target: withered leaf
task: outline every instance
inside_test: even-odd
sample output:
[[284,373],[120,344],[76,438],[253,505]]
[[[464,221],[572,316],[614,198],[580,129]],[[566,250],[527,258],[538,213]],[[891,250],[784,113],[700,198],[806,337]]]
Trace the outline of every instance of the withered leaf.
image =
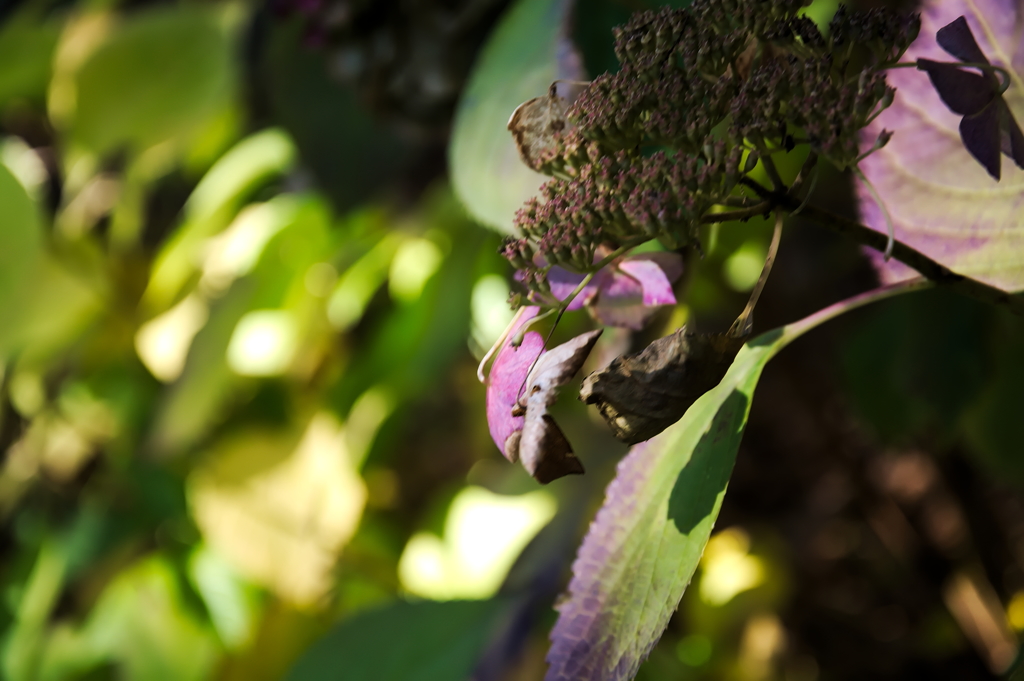
[[552,84],[547,95],[531,99],[519,105],[511,115],[507,127],[512,133],[523,161],[534,170],[540,170],[539,160],[544,152],[554,148],[556,144],[554,137],[565,130],[569,126],[565,115],[570,103],[566,98],[559,96],[556,83]]
[[692,403],[720,382],[746,339],[726,334],[693,334],[683,327],[671,335],[653,342],[640,353],[618,357],[607,367],[588,376],[583,383],[579,398],[586,403],[596,405],[618,439],[632,445],[652,438],[680,419]]
[[558,389],[570,381],[581,368],[601,333],[600,329],[581,335],[541,355],[528,378],[524,396],[520,399],[519,406],[525,409],[525,420],[521,433],[515,442],[510,438],[505,449],[515,449],[519,459],[528,472],[542,484],[569,474],[582,474],[584,470],[566,438],[547,410],[557,401]]

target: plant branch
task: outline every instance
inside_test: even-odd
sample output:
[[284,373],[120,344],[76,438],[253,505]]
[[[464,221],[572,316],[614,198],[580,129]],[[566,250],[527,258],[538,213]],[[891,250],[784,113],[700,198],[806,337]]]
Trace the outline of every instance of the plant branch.
[[[954,272],[920,252],[897,240],[892,246],[892,258],[909,266],[936,284],[988,303],[1004,306],[1019,316],[1024,316],[1024,297],[1012,294],[979,281]],[[806,206],[803,210],[803,217],[876,250],[884,252],[889,241],[886,235],[856,222],[812,206]],[[796,203],[791,200],[786,200],[787,207]]]
[[[890,257],[912,268],[931,281],[967,296],[992,304],[1004,306],[1019,316],[1024,316],[1024,296],[1015,295],[955,272],[902,242],[894,239]],[[781,207],[791,212],[801,209],[803,217],[857,242],[881,252],[885,253],[890,240],[887,235],[849,219],[810,205],[801,208],[801,201],[793,196],[772,191],[748,177],[742,177],[740,182],[768,201],[771,208]]]
[[772,201],[763,201],[745,209],[704,214],[699,220],[700,224],[712,224],[733,221],[744,221],[756,216],[763,215],[770,212],[772,208]]

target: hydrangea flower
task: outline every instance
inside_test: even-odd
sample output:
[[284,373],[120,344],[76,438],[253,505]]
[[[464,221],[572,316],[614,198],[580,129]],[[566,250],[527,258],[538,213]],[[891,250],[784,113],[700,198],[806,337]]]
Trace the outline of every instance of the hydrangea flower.
[[566,438],[547,410],[557,401],[557,391],[578,372],[601,334],[601,329],[585,333],[549,351],[544,350],[544,341],[536,330],[527,332],[518,348],[510,340],[525,323],[536,316],[538,308],[524,308],[494,360],[487,391],[487,416],[492,437],[504,456],[512,462],[520,461],[529,473],[542,484],[570,474],[582,474],[584,470]]
[[[653,252],[624,257],[614,261],[597,273],[570,303],[567,310],[572,311],[585,307],[596,321],[604,325],[629,328],[635,330],[641,329],[660,306],[676,304],[672,285],[681,276],[683,268],[682,259],[677,253]],[[559,301],[566,300],[586,276],[571,272],[556,265],[548,271],[547,278],[551,295]]]
[[[564,475],[583,473],[583,468],[564,435],[547,411],[557,398],[557,391],[579,371],[601,332],[592,330],[549,351],[545,350],[543,337],[535,330],[526,330],[517,346],[512,341],[540,311],[540,306],[528,306],[521,309],[501,341],[487,381],[486,408],[490,433],[499,450],[511,462],[520,461],[531,475],[543,484]],[[603,324],[639,329],[659,306],[677,302],[671,287],[682,271],[682,259],[674,253],[648,253],[619,259],[598,272],[569,304],[566,309],[575,310],[585,307]],[[551,295],[561,301],[567,299],[583,280],[584,276],[554,266],[548,273]]]

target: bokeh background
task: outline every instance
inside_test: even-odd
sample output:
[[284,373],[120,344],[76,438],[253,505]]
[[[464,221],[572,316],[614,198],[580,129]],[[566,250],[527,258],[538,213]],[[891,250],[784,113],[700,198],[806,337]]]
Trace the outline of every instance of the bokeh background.
[[[552,77],[530,84],[520,63],[564,57],[544,48],[554,29],[574,46],[591,76],[615,67],[610,30],[643,0],[579,0],[577,9],[550,0],[178,0],[3,0],[0,4],[0,678],[10,681],[530,680],[543,678],[546,641],[575,550],[623,453],[596,416],[567,396],[558,416],[589,472],[542,487],[501,458],[488,435],[476,365],[510,320],[511,270],[496,253],[517,195],[487,171],[493,145],[506,145],[508,106],[482,116],[474,98],[505,91],[512,102],[543,94]],[[1024,327],[1000,312],[938,291],[877,304],[812,333],[768,365],[717,529],[677,616],[640,675],[645,680],[989,679],[1013,665],[1024,620],[1024,399]],[[681,302],[638,335],[607,331],[596,361],[636,348],[684,323],[722,331],[742,307],[764,261],[769,227],[754,222],[710,228],[678,291]],[[873,286],[875,277],[858,247],[794,220],[755,319],[761,331]],[[854,216],[848,176],[824,174],[813,200]],[[826,22],[836,3],[819,0],[808,11]],[[589,324],[582,313],[565,318],[566,335]]]

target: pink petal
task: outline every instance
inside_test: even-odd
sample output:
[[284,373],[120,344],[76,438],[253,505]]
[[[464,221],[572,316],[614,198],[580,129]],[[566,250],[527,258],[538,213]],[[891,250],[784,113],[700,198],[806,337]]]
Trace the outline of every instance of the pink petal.
[[[553,296],[560,301],[568,297],[584,279],[585,275],[571,272],[563,268],[556,266],[549,270],[547,279]],[[577,310],[591,302],[598,292],[598,284],[596,276],[573,300],[566,309],[570,311]]]
[[494,360],[488,379],[486,394],[486,410],[490,433],[495,443],[504,456],[514,463],[518,458],[518,447],[506,447],[509,438],[515,436],[518,440],[518,434],[523,428],[524,420],[523,416],[513,417],[512,410],[518,399],[528,373],[535,360],[541,355],[544,349],[543,337],[537,331],[528,331],[519,347],[512,346],[510,342],[526,322],[539,314],[539,307],[526,307],[511,330]]
[[609,304],[604,304],[599,300],[597,304],[590,307],[589,310],[593,318],[602,325],[637,330],[641,330],[650,318],[657,312],[657,308],[649,307],[639,304],[618,306]]
[[[672,281],[662,265],[652,258],[637,257],[624,259],[618,266],[619,269],[635,279],[642,289],[642,304],[648,306],[676,304],[676,300],[672,287]],[[675,255],[666,253],[657,255]],[[681,272],[681,262],[678,270]],[[673,278],[678,278],[678,274]]]
[[602,278],[599,284],[599,296],[590,309],[594,318],[602,324],[639,330],[657,310],[657,306],[677,303],[671,284],[682,274],[682,258],[675,253],[646,253],[622,259],[614,269],[610,268],[601,273]]

